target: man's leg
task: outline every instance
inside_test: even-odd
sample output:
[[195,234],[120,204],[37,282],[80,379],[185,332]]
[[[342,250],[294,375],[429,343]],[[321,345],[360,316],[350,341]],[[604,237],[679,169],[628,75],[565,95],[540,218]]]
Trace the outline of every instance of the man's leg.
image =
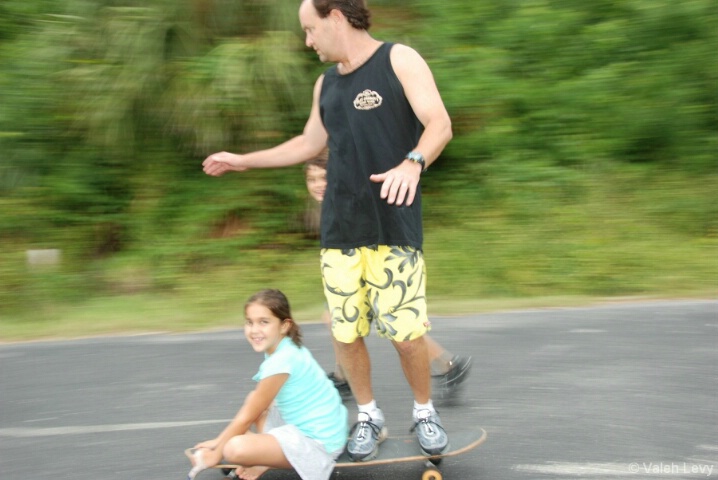
[[401,342],[392,341],[399,355],[404,374],[412,390],[416,402],[422,404],[428,403],[431,397],[431,387],[429,361],[427,343],[424,336],[413,340]]
[[399,355],[404,374],[414,394],[413,418],[415,431],[421,448],[425,455],[434,455],[444,453],[449,447],[448,437],[431,400],[431,376],[428,346],[425,336],[430,328],[427,312],[425,286],[426,276],[425,265],[421,251],[411,247],[379,246],[372,261],[368,262],[366,282],[372,287],[369,300],[374,309],[374,320],[380,335],[390,338]]
[[371,287],[368,302],[374,309],[373,315],[380,335],[391,340],[399,355],[403,372],[413,392],[417,404],[427,404],[431,398],[431,374],[429,356],[429,344],[425,336],[430,328],[427,312],[425,287],[426,278],[425,265],[421,251],[411,247],[382,246],[377,248],[367,263],[366,283]]
[[420,446],[426,455],[433,455],[445,452],[449,447],[449,441],[438,414],[435,409],[431,397],[431,381],[429,355],[425,335],[413,340],[401,342],[392,341],[399,355],[404,373],[414,395],[414,407],[413,411],[414,425],[412,429],[416,431]]
[[358,404],[366,404],[373,400],[373,395],[371,381],[371,366],[369,354],[363,338],[359,337],[353,343],[345,343],[338,341],[334,341],[339,354],[339,358],[342,369],[349,382],[354,397]]
[[367,296],[366,285],[363,279],[363,271],[365,248],[359,248],[348,250],[323,249],[321,263],[326,298],[331,317],[333,335],[339,361],[348,380],[359,411],[357,421],[353,427],[347,445],[347,452],[352,461],[365,461],[374,458],[378,452],[378,444],[386,438],[387,432],[383,414],[374,401],[371,382],[371,366],[369,356],[363,337],[369,334],[369,305],[366,300]]
[[371,367],[369,355],[363,337],[359,337],[352,343],[337,342],[343,369],[357,403],[358,412],[357,421],[352,428],[347,446],[347,452],[352,461],[365,461],[370,460],[378,454],[378,445],[388,436],[383,413],[377,406],[373,397],[371,381]]
[[366,291],[363,285],[363,248],[349,250],[329,249],[322,249],[320,260],[327,308],[322,317],[331,329],[333,347],[336,359],[341,368],[341,377],[350,380],[352,393],[360,404],[368,402],[372,399],[371,382],[371,367],[368,353],[362,337],[368,335],[370,327],[368,319],[369,311],[366,299]]

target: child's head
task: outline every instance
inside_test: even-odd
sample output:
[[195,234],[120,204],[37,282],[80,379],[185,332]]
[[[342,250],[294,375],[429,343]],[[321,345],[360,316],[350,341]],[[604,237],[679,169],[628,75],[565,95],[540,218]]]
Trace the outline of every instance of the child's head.
[[[256,293],[249,298],[245,305],[245,315],[247,324],[260,320],[272,322],[277,321],[278,331],[280,337],[289,336],[297,346],[302,346],[302,335],[299,327],[292,318],[289,302],[285,295],[280,290],[270,289],[266,289]],[[252,339],[248,339],[252,344]],[[245,334],[247,328],[245,325]]]
[[326,172],[328,157],[328,149],[325,148],[317,157],[309,160],[305,163],[305,177],[308,191],[313,199],[321,203],[323,199],[327,183]]

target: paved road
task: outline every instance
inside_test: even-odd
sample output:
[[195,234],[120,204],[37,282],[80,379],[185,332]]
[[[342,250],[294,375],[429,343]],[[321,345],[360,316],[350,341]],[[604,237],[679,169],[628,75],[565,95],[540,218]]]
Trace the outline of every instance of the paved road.
[[[718,301],[678,301],[603,305],[596,308],[546,309],[434,319],[434,337],[453,351],[474,355],[475,367],[461,403],[440,409],[449,432],[471,425],[486,428],[489,440],[470,454],[446,460],[442,465],[445,480],[581,479],[616,480],[718,478]],[[188,468],[181,450],[200,440],[213,437],[236,410],[261,359],[247,347],[240,330],[185,335],[153,335],[0,345],[0,474],[7,479],[184,479]],[[411,398],[389,345],[373,336],[370,341],[378,401],[387,414],[389,429],[403,434],[409,426]],[[419,464],[341,472],[333,478],[345,480],[374,479],[414,480],[421,477]],[[304,326],[306,343],[324,367],[332,364],[327,332],[321,324]],[[266,479],[298,479],[293,473],[278,471],[266,475]],[[199,477],[209,480],[221,478],[217,471]]]

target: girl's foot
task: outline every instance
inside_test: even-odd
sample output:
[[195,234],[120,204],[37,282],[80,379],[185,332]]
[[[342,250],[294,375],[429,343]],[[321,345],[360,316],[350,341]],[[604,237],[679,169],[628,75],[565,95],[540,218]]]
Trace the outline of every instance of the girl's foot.
[[235,472],[237,474],[237,478],[244,480],[256,480],[268,470],[269,470],[269,467],[261,466],[256,466],[252,467],[241,467],[236,469]]

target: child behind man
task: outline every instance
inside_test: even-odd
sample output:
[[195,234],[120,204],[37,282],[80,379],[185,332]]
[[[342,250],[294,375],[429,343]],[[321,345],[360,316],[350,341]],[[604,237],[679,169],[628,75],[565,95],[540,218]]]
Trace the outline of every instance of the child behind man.
[[[455,400],[461,385],[467,379],[472,363],[472,358],[453,354],[445,349],[428,335],[425,335],[429,353],[434,383],[434,397],[438,400],[448,402]],[[319,227],[319,208],[323,200],[327,184],[327,173],[328,149],[325,149],[318,157],[311,159],[305,163],[305,178],[308,191],[315,203],[307,208],[305,215],[305,226],[309,231],[318,233]],[[335,364],[334,371],[328,374],[343,399],[351,399],[351,390],[338,359],[336,340],[332,337],[332,342],[335,353]],[[331,327],[331,315],[325,308],[321,319]]]

